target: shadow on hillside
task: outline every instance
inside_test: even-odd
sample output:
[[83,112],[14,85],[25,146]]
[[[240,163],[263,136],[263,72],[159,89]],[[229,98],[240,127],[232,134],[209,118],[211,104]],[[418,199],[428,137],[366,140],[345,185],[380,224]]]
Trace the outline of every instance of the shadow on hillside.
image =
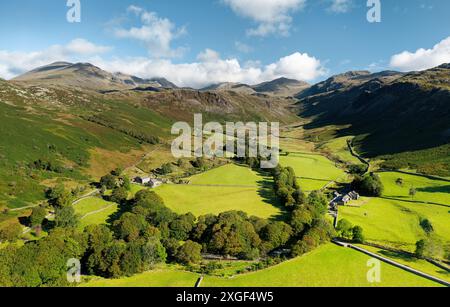
[[416,190],[420,192],[435,193],[449,193],[450,195],[450,185],[446,185],[448,186],[439,186],[429,187],[419,188]]
[[286,220],[288,216],[288,212],[287,212],[285,207],[281,204],[278,198],[275,194],[273,181],[270,176],[270,174],[261,170],[255,170],[259,175],[265,178],[264,180],[258,181],[258,195],[262,197],[264,202],[278,208],[281,212],[280,214],[272,217],[271,220],[282,220],[282,221]]

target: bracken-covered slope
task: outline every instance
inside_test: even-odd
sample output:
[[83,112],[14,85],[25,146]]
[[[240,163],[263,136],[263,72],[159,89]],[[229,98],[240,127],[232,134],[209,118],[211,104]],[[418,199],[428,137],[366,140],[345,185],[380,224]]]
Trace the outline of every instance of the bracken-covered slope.
[[[43,199],[46,187],[54,185],[58,180],[63,180],[72,187],[97,179],[118,166],[129,166],[139,161],[143,155],[157,145],[170,150],[170,142],[174,137],[170,132],[172,124],[180,120],[192,122],[195,113],[203,113],[205,122],[213,120],[223,123],[227,121],[274,121],[289,123],[296,120],[296,115],[289,110],[295,101],[281,98],[274,99],[262,98],[236,92],[204,92],[188,89],[169,89],[163,86],[135,87],[137,83],[126,85],[139,80],[120,74],[113,75],[88,64],[73,65],[68,63],[57,63],[44,68],[37,69],[13,81],[0,81],[0,187],[0,211],[2,206],[13,208],[34,204]],[[51,71],[52,78],[46,78],[48,71]],[[85,81],[91,85],[84,89]]]
[[352,76],[351,81],[345,80],[338,86],[332,82],[326,82],[327,90],[315,91],[315,95],[303,97],[298,105],[302,108],[301,115],[313,119],[305,128],[312,128],[323,127],[332,125],[346,128],[337,131],[339,135],[357,135],[355,142],[360,152],[369,157],[383,156],[388,159],[394,159],[393,155],[409,153],[412,166],[427,164],[422,157],[427,156],[431,163],[439,163],[440,174],[450,174],[449,154],[450,130],[450,66],[446,64],[433,69],[401,75],[390,72],[386,78],[386,73],[374,75],[360,74],[356,77],[359,81],[362,75],[365,82],[355,82]]

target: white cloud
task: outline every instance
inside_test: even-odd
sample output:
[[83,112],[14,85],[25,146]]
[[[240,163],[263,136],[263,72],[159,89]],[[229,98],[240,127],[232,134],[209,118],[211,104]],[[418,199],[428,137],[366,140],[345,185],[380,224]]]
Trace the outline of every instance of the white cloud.
[[390,64],[391,67],[402,71],[415,71],[429,69],[440,65],[444,63],[450,63],[450,36],[436,45],[431,49],[427,49],[421,48],[414,52],[405,51],[401,53],[395,55],[391,57]]
[[250,46],[246,44],[239,41],[236,41],[235,44],[235,48],[240,52],[245,53],[249,53],[253,51],[253,48]]
[[351,9],[352,1],[353,0],[331,0],[332,2],[331,6],[329,8],[330,11],[336,13],[346,13]]
[[221,0],[227,5],[237,14],[246,18],[249,18],[256,22],[258,26],[247,31],[247,34],[251,36],[265,36],[271,34],[279,34],[283,36],[289,35],[292,22],[292,13],[302,8],[306,2],[306,0]]
[[66,45],[54,45],[44,50],[40,51],[28,52],[0,50],[0,76],[6,79],[9,79],[32,69],[58,61],[71,61],[75,59],[83,58],[108,52],[113,48],[109,47],[96,45],[84,39],[74,39]]
[[175,24],[168,19],[159,17],[157,13],[146,11],[146,10],[136,6],[130,6],[127,11],[132,14],[136,15],[140,19],[141,25],[137,27],[133,27],[126,29],[121,27],[114,29],[114,34],[119,38],[128,38],[137,40],[144,43],[152,57],[166,57],[168,58],[181,56],[185,50],[184,48],[179,48],[173,49],[171,45],[173,41],[186,33],[185,27],[177,28]]
[[89,55],[94,54],[105,53],[111,50],[112,49],[111,47],[101,46],[96,45],[84,39],[74,39],[65,47],[63,48],[65,49],[67,53],[78,54],[82,54]]
[[80,62],[89,62],[107,71],[114,72],[121,72],[144,78],[163,77],[181,86],[200,88],[214,83],[225,82],[238,82],[250,84],[255,84],[283,77],[307,81],[312,81],[328,73],[319,59],[304,53],[297,52],[282,58],[268,65],[264,65],[257,61],[249,61],[242,63],[237,58],[222,58],[219,53],[211,49],[207,49],[200,53],[195,61],[190,63],[175,63],[169,59],[145,57],[112,58],[101,55],[111,49],[109,47],[99,46],[82,39],[76,39],[65,45],[55,45],[41,51],[25,52],[0,50],[0,77],[7,79],[15,77],[25,72],[57,61]]
[[255,84],[283,77],[291,78],[306,81],[311,81],[326,74],[326,70],[318,59],[307,54],[303,54],[298,52],[282,58],[276,62],[268,65],[262,65],[258,62],[249,62],[241,64],[238,60],[233,58],[227,59],[221,58],[219,54],[212,50],[208,49],[198,55],[196,62],[176,64],[169,60],[165,59],[133,58],[123,59],[103,60],[100,58],[92,60],[95,64],[109,71],[119,71],[144,78],[163,77],[181,86],[200,88],[214,83],[227,82],[237,82],[249,84]]

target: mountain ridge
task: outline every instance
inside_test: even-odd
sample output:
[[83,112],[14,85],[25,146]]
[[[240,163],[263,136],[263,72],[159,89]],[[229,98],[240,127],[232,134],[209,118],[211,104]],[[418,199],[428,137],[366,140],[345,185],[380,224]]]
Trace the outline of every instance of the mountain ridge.
[[108,72],[90,63],[72,63],[59,61],[39,67],[23,74],[13,79],[14,82],[23,82],[46,85],[61,85],[86,89],[97,90],[131,89],[137,87],[178,88],[175,84],[163,78],[145,79],[119,72],[113,73]]

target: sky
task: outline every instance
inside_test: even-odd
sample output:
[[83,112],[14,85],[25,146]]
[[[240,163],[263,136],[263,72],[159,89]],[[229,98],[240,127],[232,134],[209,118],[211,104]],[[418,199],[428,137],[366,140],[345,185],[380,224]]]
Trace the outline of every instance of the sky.
[[[0,2],[0,77],[10,79],[27,71],[56,61],[89,62],[111,72],[122,72],[145,78],[164,77],[180,86],[201,87],[218,82],[237,82],[255,84],[281,77],[291,78],[313,83],[323,80],[332,75],[352,70],[368,70],[372,71],[391,70],[407,71],[428,69],[450,61],[450,0],[381,0],[381,22],[369,22],[367,0],[131,0],[17,0]],[[80,5],[79,15],[75,9]]]

